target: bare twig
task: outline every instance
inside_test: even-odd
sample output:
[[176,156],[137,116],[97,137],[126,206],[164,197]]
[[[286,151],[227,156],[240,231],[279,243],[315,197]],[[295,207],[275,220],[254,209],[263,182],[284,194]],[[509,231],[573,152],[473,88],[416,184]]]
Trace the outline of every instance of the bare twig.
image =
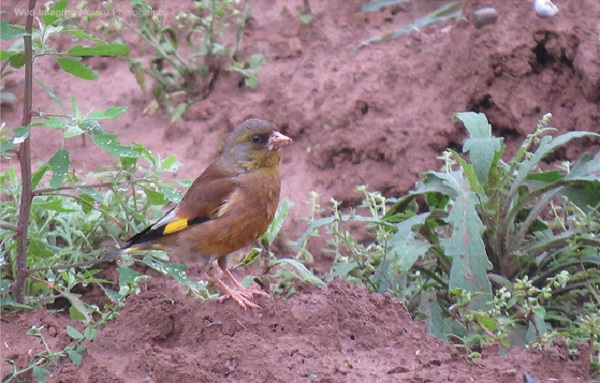
[[[32,178],[30,147],[30,138],[29,136],[20,144],[19,155],[22,183],[21,202],[19,208],[19,217],[16,236],[17,238],[17,250],[16,271],[17,275],[15,287],[15,293],[17,302],[24,303],[24,292],[27,273],[28,231],[28,226],[31,208],[32,194]],[[33,72],[32,49],[32,35],[34,12],[36,0],[29,0],[26,22],[26,33],[23,37],[24,41],[25,67],[25,77],[24,100],[22,120],[21,126],[27,126],[30,124],[32,115],[32,80]]]
[[1,221],[0,224],[0,228],[5,230],[17,232],[17,226],[10,223],[9,222]]
[[70,264],[61,264],[52,266],[48,266],[33,268],[29,269],[28,271],[30,274],[34,272],[43,271],[53,271],[74,268],[89,266],[110,261],[116,258],[122,254],[121,249],[118,249],[100,258],[95,259],[87,261]]

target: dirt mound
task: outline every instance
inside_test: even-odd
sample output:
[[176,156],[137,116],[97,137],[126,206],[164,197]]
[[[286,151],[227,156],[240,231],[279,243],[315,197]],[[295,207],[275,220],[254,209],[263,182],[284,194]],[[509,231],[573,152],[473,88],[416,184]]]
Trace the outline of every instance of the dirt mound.
[[[425,323],[414,323],[404,306],[389,297],[368,293],[346,282],[334,281],[321,290],[300,286],[298,293],[286,300],[281,297],[259,300],[262,311],[245,311],[233,302],[202,301],[180,294],[173,296],[154,290],[129,298],[120,316],[100,330],[97,339],[87,344],[88,349],[79,368],[66,361],[52,372],[51,383],[92,382],[96,383],[267,382],[470,382],[519,383],[526,373],[542,381],[570,382],[585,381],[589,374],[587,357],[574,362],[568,360],[565,345],[558,345],[546,351],[513,350],[506,356],[498,356],[495,349],[485,350],[483,358],[468,362],[455,347],[427,334]],[[65,317],[39,312],[34,323],[44,326],[43,333],[48,336],[50,344],[58,346],[68,338],[64,328],[70,321]],[[3,326],[4,339],[9,345],[18,342],[19,332],[25,330],[25,323],[17,319]]]

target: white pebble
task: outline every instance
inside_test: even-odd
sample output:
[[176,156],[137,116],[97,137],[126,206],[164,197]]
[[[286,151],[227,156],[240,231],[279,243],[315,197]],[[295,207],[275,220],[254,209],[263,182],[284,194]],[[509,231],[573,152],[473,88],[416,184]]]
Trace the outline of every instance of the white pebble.
[[558,7],[550,0],[534,0],[534,9],[538,16],[543,17],[550,17],[555,15],[559,11]]

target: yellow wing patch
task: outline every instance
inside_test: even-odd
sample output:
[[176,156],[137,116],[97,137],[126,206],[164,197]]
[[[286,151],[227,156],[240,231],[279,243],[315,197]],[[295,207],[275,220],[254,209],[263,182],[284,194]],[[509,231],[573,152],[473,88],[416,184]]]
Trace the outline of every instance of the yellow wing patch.
[[170,223],[165,226],[162,234],[165,235],[171,234],[183,230],[188,227],[188,219],[179,219]]

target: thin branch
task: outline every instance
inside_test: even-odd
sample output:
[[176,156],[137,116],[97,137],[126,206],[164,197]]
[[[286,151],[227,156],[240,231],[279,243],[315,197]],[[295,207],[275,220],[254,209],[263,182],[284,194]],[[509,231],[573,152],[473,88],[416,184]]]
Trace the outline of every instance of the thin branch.
[[[28,229],[32,198],[32,176],[30,146],[30,135],[20,144],[19,155],[22,185],[21,199],[19,209],[19,217],[16,236],[17,240],[16,278],[15,291],[16,299],[18,303],[24,303],[25,291],[25,283],[27,275]],[[32,36],[34,13],[36,0],[29,0],[26,22],[26,30],[27,34],[23,36],[24,41],[25,73],[24,99],[22,121],[21,126],[28,126],[31,122],[33,84]]]
[[64,186],[56,188],[49,188],[37,189],[33,192],[33,196],[37,196],[42,195],[49,192],[53,192],[63,190],[75,190],[83,188],[100,188],[111,187],[115,185],[111,182],[106,182],[104,183],[84,185]]
[[0,223],[0,229],[16,232],[17,232],[18,228],[17,226],[8,222],[2,221]]
[[63,264],[51,266],[47,266],[34,268],[29,269],[29,274],[36,272],[43,271],[55,271],[59,270],[89,266],[98,264],[110,261],[118,257],[122,254],[122,249],[118,249],[103,257],[87,261],[80,262],[71,264]]

